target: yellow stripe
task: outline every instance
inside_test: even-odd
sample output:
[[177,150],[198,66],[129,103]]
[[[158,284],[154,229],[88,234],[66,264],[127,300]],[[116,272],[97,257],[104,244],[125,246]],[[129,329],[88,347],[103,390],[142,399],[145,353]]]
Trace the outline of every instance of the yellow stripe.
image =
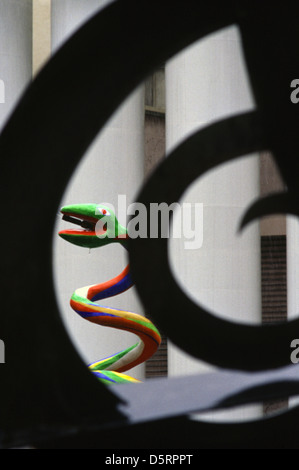
[[[92,304],[88,304],[88,308],[90,308],[90,311],[94,312],[110,314],[116,316],[120,318],[123,318],[131,320],[141,320],[141,321],[146,323],[151,324],[151,321],[145,317],[142,316],[138,314],[126,311],[118,310],[115,309],[98,306],[96,304],[90,305]],[[87,306],[86,304],[82,302],[77,302],[80,303],[85,307]]]
[[[121,373],[115,372],[113,373],[117,374],[120,378],[121,377],[128,380],[129,378],[130,382],[136,383],[140,383],[140,381],[136,379]],[[105,371],[101,371],[104,373],[105,373]]]

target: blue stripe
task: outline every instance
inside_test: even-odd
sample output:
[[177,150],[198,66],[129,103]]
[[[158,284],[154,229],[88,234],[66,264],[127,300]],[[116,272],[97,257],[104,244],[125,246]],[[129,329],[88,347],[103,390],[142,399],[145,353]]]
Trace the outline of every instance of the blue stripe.
[[97,294],[91,299],[92,302],[104,299],[105,298],[112,297],[117,295],[129,289],[133,284],[133,282],[130,273],[128,273],[125,277],[116,284],[105,290],[104,291]]
[[[97,317],[112,317],[121,318],[116,315],[103,313],[99,312],[98,313],[94,312],[94,313],[85,312],[81,312],[77,310],[75,310],[82,318]],[[129,327],[124,328],[125,331],[130,331],[138,335],[139,331],[137,328]],[[156,339],[151,336],[150,334],[143,332],[144,335],[149,337],[151,339],[159,346],[159,344],[156,340]],[[130,320],[130,321],[134,322],[131,320]]]
[[75,310],[80,316],[84,318],[95,317],[100,317],[98,316],[105,317],[116,317],[116,315],[106,313],[98,312],[82,312],[78,310]]
[[99,372],[92,371],[95,376],[100,379],[103,379],[110,382],[115,383],[116,383],[116,381]]

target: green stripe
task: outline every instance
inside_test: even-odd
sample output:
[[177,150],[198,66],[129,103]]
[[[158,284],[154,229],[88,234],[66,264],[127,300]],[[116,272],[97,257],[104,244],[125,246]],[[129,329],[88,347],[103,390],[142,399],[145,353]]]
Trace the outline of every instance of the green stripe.
[[[134,382],[130,380],[130,377],[127,377],[129,378],[119,376],[118,374],[112,371],[106,371],[103,373],[112,380],[119,384],[125,383],[124,384],[130,383]],[[97,377],[99,381],[104,383],[107,385],[113,385],[113,383],[108,380],[106,380],[103,378],[101,378]]]
[[108,358],[99,364],[97,365],[93,365],[89,366],[90,370],[94,371],[98,371],[100,372],[104,370],[115,363],[117,361],[122,358],[128,353],[137,347],[140,343],[136,343],[136,344],[119,353],[118,353],[113,356],[109,358]]

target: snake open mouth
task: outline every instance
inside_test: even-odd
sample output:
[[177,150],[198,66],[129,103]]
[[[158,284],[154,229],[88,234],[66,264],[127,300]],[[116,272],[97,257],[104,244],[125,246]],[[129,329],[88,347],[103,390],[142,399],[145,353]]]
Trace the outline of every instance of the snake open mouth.
[[61,230],[58,236],[69,242],[78,246],[90,248],[94,248],[117,242],[122,243],[125,247],[127,240],[127,229],[119,224],[112,209],[106,206],[97,204],[76,204],[62,207],[60,211],[63,221],[73,224],[75,227]]
[[[91,216],[85,216],[81,215],[80,217],[76,214],[66,213],[62,213],[63,215],[62,220],[69,222],[73,224],[81,227],[81,229],[77,229],[77,231],[87,232],[91,232],[95,233],[96,225],[98,221],[98,219],[90,217]],[[75,229],[70,229],[63,232],[67,232],[69,231],[71,232]]]
[[[63,220],[72,224],[76,227],[65,229],[59,231],[59,236],[69,242],[78,246],[89,248],[94,248],[111,242],[107,234],[107,225],[104,217],[108,212],[104,207],[93,204],[79,204],[75,205],[63,206],[60,211]],[[102,223],[98,223],[102,218]]]
[[58,233],[63,239],[80,246],[94,247],[93,246],[95,242],[94,240],[98,238],[97,235],[101,235],[106,233],[106,227],[97,227],[100,217],[96,217],[95,213],[96,207],[95,205],[74,205],[72,206],[66,206],[61,209],[62,220],[71,223],[77,227],[62,230]]

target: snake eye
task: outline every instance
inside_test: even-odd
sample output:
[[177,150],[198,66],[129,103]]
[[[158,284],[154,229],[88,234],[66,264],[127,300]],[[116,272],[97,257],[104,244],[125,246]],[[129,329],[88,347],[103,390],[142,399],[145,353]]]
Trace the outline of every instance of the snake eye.
[[96,209],[96,214],[105,216],[109,216],[111,215],[109,211],[107,209],[101,208],[100,207]]

